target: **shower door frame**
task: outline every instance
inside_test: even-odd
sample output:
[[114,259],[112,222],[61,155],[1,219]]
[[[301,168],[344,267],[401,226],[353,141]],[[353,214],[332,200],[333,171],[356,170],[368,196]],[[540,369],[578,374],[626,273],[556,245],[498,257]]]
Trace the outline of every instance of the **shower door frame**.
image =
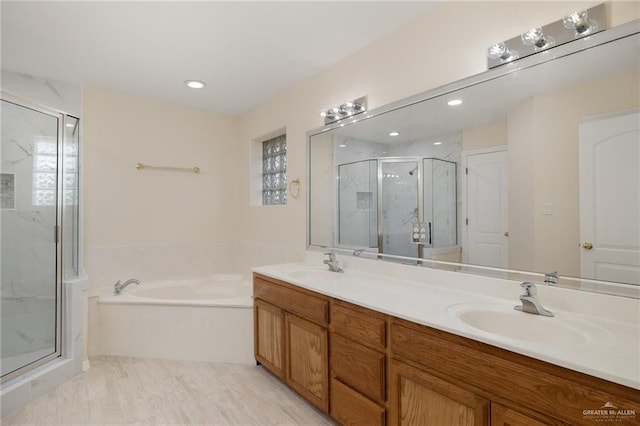
[[[417,219],[420,223],[424,222],[424,202],[423,163],[423,157],[405,156],[396,156],[394,157],[381,157],[377,158],[378,162],[377,166],[378,178],[377,186],[378,193],[377,197],[378,203],[377,207],[378,223],[378,254],[390,254],[384,252],[383,237],[384,233],[383,206],[383,178],[382,163],[416,162],[417,168],[417,187],[418,215]],[[417,244],[417,258],[423,258],[424,254],[424,246],[421,242]],[[415,244],[411,242],[409,244]]]
[[0,100],[53,117],[58,120],[56,141],[57,155],[56,186],[56,203],[55,210],[56,216],[54,234],[55,254],[56,258],[55,265],[56,269],[55,276],[56,287],[55,292],[56,301],[55,306],[56,311],[55,318],[55,341],[53,353],[34,361],[30,362],[19,368],[0,377],[1,384],[34,369],[62,356],[62,276],[63,272],[62,257],[62,222],[64,195],[62,174],[64,163],[64,135],[66,120],[67,113],[46,107],[29,100],[12,95],[0,90]]

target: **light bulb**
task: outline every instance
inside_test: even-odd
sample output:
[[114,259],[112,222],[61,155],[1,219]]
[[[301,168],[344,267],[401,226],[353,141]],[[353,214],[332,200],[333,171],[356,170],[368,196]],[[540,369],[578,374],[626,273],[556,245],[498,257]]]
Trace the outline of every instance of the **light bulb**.
[[529,46],[533,45],[537,49],[543,49],[551,47],[554,43],[554,40],[550,37],[545,37],[545,36],[541,28],[537,27],[530,30],[523,34],[522,33],[521,39],[524,44]]
[[580,37],[595,32],[597,29],[597,24],[594,20],[589,20],[587,11],[580,11],[578,12],[574,12],[567,16],[563,20],[563,24],[565,28],[575,31],[575,36]]
[[487,56],[491,59],[495,60],[500,59],[502,63],[508,62],[514,60],[518,58],[518,52],[511,50],[510,51],[502,41],[493,45],[489,48],[487,52]]

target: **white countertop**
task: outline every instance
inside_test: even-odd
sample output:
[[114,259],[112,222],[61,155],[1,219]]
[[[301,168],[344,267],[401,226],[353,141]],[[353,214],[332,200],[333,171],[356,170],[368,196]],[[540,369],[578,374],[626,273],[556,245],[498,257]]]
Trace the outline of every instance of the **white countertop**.
[[[640,300],[538,286],[538,294],[543,306],[554,313],[555,317],[545,317],[515,311],[513,307],[519,303],[518,296],[522,291],[517,282],[402,265],[379,265],[383,262],[360,260],[348,261],[344,274],[327,272],[320,259],[312,262],[274,265],[253,268],[254,272],[285,281],[322,294],[410,321],[488,344],[640,390]],[[460,318],[468,318],[478,311],[489,312],[489,332],[470,325]],[[497,320],[491,320],[495,311]]]

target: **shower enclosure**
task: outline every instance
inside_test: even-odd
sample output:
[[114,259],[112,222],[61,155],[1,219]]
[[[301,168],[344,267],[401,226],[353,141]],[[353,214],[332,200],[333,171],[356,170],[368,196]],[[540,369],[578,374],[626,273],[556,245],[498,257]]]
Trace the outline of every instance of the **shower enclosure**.
[[22,374],[61,355],[62,341],[62,280],[78,277],[78,176],[79,122],[78,118],[31,104],[25,101],[3,94],[1,104],[1,156],[0,179],[1,285],[0,289],[1,307],[1,344],[0,349],[2,382]]
[[378,252],[400,256],[428,258],[433,249],[456,246],[457,242],[457,210],[456,163],[434,158],[394,157],[371,159],[338,165],[338,241],[340,245],[357,248],[376,248]]

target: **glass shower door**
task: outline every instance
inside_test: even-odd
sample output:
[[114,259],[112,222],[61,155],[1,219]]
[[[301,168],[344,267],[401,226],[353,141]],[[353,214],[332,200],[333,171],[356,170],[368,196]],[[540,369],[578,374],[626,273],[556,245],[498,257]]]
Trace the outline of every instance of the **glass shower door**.
[[379,230],[380,248],[381,253],[418,258],[419,245],[412,242],[412,224],[420,220],[419,195],[419,169],[417,160],[381,160],[379,173],[381,229]]
[[59,354],[60,298],[60,257],[57,233],[59,196],[58,173],[59,168],[58,139],[62,120],[60,116],[29,108],[2,100],[1,113],[2,124],[1,135],[1,166],[0,170],[1,196],[0,224],[1,228],[1,371],[3,379],[19,374],[25,368],[47,361]]

